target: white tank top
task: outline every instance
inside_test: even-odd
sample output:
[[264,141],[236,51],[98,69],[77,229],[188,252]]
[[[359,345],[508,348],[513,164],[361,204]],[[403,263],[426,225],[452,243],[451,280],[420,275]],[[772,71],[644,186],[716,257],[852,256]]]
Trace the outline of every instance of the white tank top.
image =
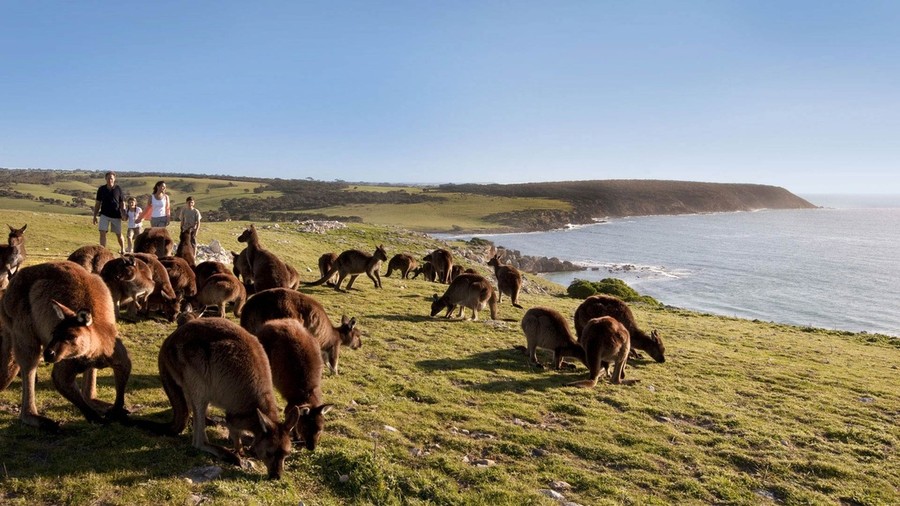
[[151,217],[154,218],[166,217],[166,204],[168,200],[168,195],[163,194],[163,198],[158,200],[155,196],[155,194],[151,194],[152,212]]

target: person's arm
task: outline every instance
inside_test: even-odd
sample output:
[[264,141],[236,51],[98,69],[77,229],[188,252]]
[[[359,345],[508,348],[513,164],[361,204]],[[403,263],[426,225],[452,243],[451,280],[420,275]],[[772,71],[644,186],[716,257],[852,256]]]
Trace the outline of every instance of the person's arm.
[[101,205],[101,201],[99,200],[95,200],[95,204],[92,209],[93,219],[93,224],[97,224],[98,222],[98,215]]
[[166,197],[165,202],[165,214],[167,218],[171,216],[170,201],[169,195],[167,194],[164,196]]
[[202,216],[198,209],[197,211],[196,209],[196,217],[195,232],[199,231]]
[[152,196],[148,201],[147,207],[144,209],[139,218],[140,219],[136,219],[136,223],[141,223],[145,218],[151,214],[152,210]]

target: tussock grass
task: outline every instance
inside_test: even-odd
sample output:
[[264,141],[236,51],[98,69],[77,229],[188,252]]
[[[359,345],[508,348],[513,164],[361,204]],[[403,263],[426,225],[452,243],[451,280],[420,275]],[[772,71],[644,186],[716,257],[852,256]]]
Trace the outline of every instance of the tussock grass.
[[[177,437],[155,437],[121,425],[91,426],[50,386],[49,367],[40,366],[37,399],[40,412],[64,422],[62,434],[45,434],[17,423],[21,386],[18,379],[0,395],[0,502],[11,504],[184,504],[192,495],[219,504],[556,504],[538,491],[558,479],[573,485],[565,499],[582,504],[891,504],[900,503],[897,418],[900,413],[900,347],[895,338],[763,323],[660,307],[633,306],[641,327],[659,329],[667,348],[667,363],[635,360],[625,372],[637,384],[618,386],[603,382],[593,389],[575,389],[565,384],[587,377],[585,367],[560,372],[532,369],[516,346],[525,343],[518,323],[524,312],[502,302],[499,322],[430,319],[430,296],[443,287],[420,280],[400,280],[394,275],[377,291],[366,277],[359,278],[352,293],[338,293],[326,287],[301,288],[321,301],[334,321],[344,314],[358,317],[364,333],[362,348],[341,353],[341,375],[324,377],[324,399],[335,404],[317,452],[297,451],[288,459],[284,480],[267,481],[261,464],[249,469],[232,468],[191,447],[188,432]],[[398,228],[354,225],[322,235],[300,234],[284,223],[260,231],[262,244],[288,260],[307,282],[317,278],[316,260],[322,252],[356,248],[368,251],[383,242],[391,255],[404,250],[419,257],[438,244],[433,239]],[[160,343],[175,327],[164,321],[146,321],[118,326],[135,363],[126,398],[134,416],[167,421],[167,401],[157,377],[156,356]],[[27,223],[28,264],[63,258],[78,246],[97,240],[90,218],[2,210],[3,221],[18,226]],[[563,296],[564,289],[530,275],[526,284],[549,288],[549,294],[523,293],[523,306],[551,306],[570,317],[580,301]],[[237,250],[242,223],[205,223],[198,242],[217,238],[225,248]],[[193,485],[182,479],[186,470],[207,465],[223,465],[223,475],[215,481]],[[113,398],[112,373],[100,372],[100,398]],[[210,438],[225,442],[222,428],[210,428]],[[486,468],[473,465],[480,458],[494,462]]]

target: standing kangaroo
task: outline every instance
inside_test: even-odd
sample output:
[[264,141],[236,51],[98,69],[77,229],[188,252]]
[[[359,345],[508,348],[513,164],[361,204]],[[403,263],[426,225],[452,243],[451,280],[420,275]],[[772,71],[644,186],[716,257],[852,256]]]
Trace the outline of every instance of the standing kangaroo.
[[145,230],[136,236],[134,240],[134,252],[139,252],[155,254],[159,258],[170,256],[174,245],[174,243],[165,227],[152,227]]
[[[0,300],[0,390],[5,389],[21,369],[23,392],[19,419],[26,425],[55,430],[59,423],[38,414],[35,401],[35,385],[37,370],[42,352],[45,362],[54,364],[51,376],[54,387],[80,410],[88,421],[97,422],[125,417],[124,395],[131,368],[131,362],[127,350],[118,336],[112,299],[109,291],[101,279],[76,264],[67,261],[41,264],[24,268],[11,279],[7,295]],[[116,395],[111,408],[102,416],[94,405],[103,404],[95,399],[95,378],[93,368],[111,367],[114,371]],[[83,390],[79,390],[76,383],[76,375],[86,372]]]
[[519,292],[522,285],[522,276],[519,270],[511,266],[502,264],[497,253],[488,261],[487,265],[494,268],[495,277],[497,278],[499,293],[498,300],[502,302],[502,296],[505,292],[510,297],[513,307],[522,308],[517,301]]
[[[262,346],[256,337],[228,320],[221,318],[204,318],[188,321],[180,326],[162,343],[158,358],[159,373],[165,391],[173,408],[173,418],[171,423],[161,427],[151,422],[136,423],[170,435],[177,435],[186,428],[190,415],[193,414],[193,446],[236,465],[240,465],[241,435],[244,431],[252,433],[253,439],[250,447],[256,457],[265,463],[269,478],[278,479],[283,475],[284,461],[291,449],[290,434],[299,417],[298,409],[288,412],[284,423],[278,423],[278,414],[269,362]],[[210,404],[225,410],[225,420],[235,451],[209,442],[206,433],[206,413]]]
[[320,347],[315,337],[296,320],[285,318],[266,322],[256,334],[269,359],[275,388],[287,402],[285,413],[298,409],[300,417],[293,431],[293,436],[303,441],[307,450],[314,451],[324,427],[324,417],[334,406],[330,404],[322,404],[322,392],[320,387],[323,365]]
[[653,330],[649,335],[638,328],[632,311],[624,301],[613,296],[602,294],[596,294],[585,299],[575,311],[574,319],[576,335],[581,336],[582,330],[591,319],[602,316],[610,316],[622,323],[629,332],[631,337],[631,348],[646,351],[657,362],[661,363],[665,362],[665,347],[657,331]]
[[273,253],[261,247],[256,227],[252,224],[237,237],[238,242],[247,243],[247,247],[242,254],[246,254],[247,265],[251,268],[249,273],[241,272],[245,279],[249,276],[256,292],[271,288],[284,287],[291,287],[291,275],[285,263]]
[[451,282],[451,273],[453,266],[453,257],[450,251],[443,249],[437,249],[424,257],[423,260],[431,263],[434,269],[438,282],[448,284]]
[[[337,260],[338,255],[332,252],[328,252],[321,255],[318,260],[318,264],[320,272],[320,275],[324,277],[332,268]],[[337,284],[338,275],[335,271],[324,283],[328,286],[333,287]]]
[[219,317],[225,317],[226,304],[232,302],[234,317],[240,318],[243,307],[247,299],[246,291],[244,285],[232,273],[219,273],[208,277],[202,286],[198,288],[196,295],[188,300],[191,305],[202,306],[218,306]]
[[379,270],[382,262],[388,259],[383,245],[379,245],[371,255],[359,250],[348,250],[343,252],[338,256],[331,269],[327,272],[317,281],[305,283],[310,286],[316,286],[325,283],[337,272],[338,279],[334,290],[341,291],[340,286],[346,276],[350,276],[345,291],[349,291],[357,277],[364,273],[374,282],[375,288],[382,288]]
[[26,253],[24,245],[24,232],[27,227],[27,224],[18,229],[8,225],[10,231],[7,245],[0,245],[0,290],[3,290],[9,282],[9,276],[15,273],[24,261],[26,257]]
[[389,262],[385,276],[389,278],[394,270],[400,271],[401,279],[407,279],[409,274],[416,268],[418,264],[417,260],[408,254],[401,253],[393,256]]
[[342,316],[341,325],[333,326],[322,305],[312,297],[293,290],[283,289],[272,289],[254,295],[248,299],[241,316],[241,326],[255,335],[268,320],[287,318],[295,319],[303,325],[316,339],[319,344],[324,360],[333,374],[338,374],[338,362],[341,344],[357,350],[361,345],[360,331],[356,326],[356,319]]
[[196,265],[195,256],[195,250],[191,240],[191,229],[186,229],[180,232],[178,247],[177,247],[174,256],[184,259],[192,268]]
[[472,312],[472,319],[477,320],[478,311],[489,305],[492,319],[497,320],[497,297],[492,285],[486,278],[477,274],[469,273],[463,273],[452,281],[444,294],[440,298],[434,293],[430,316],[435,316],[443,309],[448,308],[444,318],[450,318],[451,314],[456,306],[460,306],[458,316],[462,316],[463,308],[470,308]]
[[586,364],[589,370],[589,379],[570,383],[570,385],[587,388],[595,387],[602,373],[605,377],[609,377],[609,367],[610,363],[614,364],[614,370],[610,379],[612,383],[619,384],[624,380],[624,373],[630,349],[629,331],[615,318],[605,316],[590,320],[584,328],[579,342],[583,345],[586,360]]
[[528,310],[521,320],[521,326],[526,338],[528,356],[531,363],[539,367],[543,367],[537,359],[536,351],[538,347],[553,351],[555,369],[560,370],[565,356],[574,357],[587,365],[584,349],[576,340],[570,330],[564,317],[556,310],[544,307],[536,307]]
[[101,271],[100,276],[109,289],[116,312],[117,317],[122,303],[129,303],[129,317],[133,319],[137,317],[137,311],[145,305],[147,299],[155,288],[152,269],[145,262],[131,255],[126,255],[106,263]]

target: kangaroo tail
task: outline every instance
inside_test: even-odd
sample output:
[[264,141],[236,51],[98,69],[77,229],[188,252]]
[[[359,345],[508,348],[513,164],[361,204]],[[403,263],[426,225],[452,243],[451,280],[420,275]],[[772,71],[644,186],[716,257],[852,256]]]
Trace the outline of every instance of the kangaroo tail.
[[592,380],[588,379],[589,380],[584,380],[568,383],[569,386],[573,386],[583,388],[592,388],[596,386],[597,382],[596,380]]
[[318,280],[313,282],[305,282],[304,284],[308,286],[318,286],[325,283],[327,281],[336,273],[338,272],[338,267],[334,267],[331,269]]

